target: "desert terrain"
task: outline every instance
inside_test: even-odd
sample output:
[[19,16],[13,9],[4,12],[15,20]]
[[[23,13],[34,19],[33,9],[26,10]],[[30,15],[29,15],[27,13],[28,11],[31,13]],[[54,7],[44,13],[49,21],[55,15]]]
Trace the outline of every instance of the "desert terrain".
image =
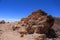
[[[35,39],[35,37],[38,37],[40,34],[27,34],[23,27],[23,29],[22,28],[21,29],[18,28],[21,26],[21,23],[19,21],[18,22],[5,22],[5,23],[0,23],[0,40],[41,40],[38,38],[38,39]],[[60,40],[60,18],[57,18],[57,17],[53,17],[55,21],[54,21],[54,24],[53,23],[52,30],[49,30],[46,34],[47,37],[44,40]],[[21,36],[22,33],[20,34],[19,32],[20,30],[24,30],[24,35]],[[16,28],[14,28],[15,26]],[[42,35],[44,35],[43,33]],[[16,27],[17,26],[17,27]],[[18,29],[19,29],[19,30]]]

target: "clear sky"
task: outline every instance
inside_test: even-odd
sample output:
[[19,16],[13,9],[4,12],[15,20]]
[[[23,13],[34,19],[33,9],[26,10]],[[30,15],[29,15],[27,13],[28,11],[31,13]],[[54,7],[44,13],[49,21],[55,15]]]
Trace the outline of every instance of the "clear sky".
[[13,21],[20,20],[22,18],[26,17],[34,11],[35,11],[39,9],[43,10],[44,11],[53,16],[60,17],[60,0],[0,0],[0,20],[4,20],[3,19],[7,21]]

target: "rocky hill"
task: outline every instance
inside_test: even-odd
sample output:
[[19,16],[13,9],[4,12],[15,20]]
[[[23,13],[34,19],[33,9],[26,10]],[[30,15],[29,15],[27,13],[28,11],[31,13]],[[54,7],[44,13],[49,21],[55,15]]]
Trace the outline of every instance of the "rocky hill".
[[[60,18],[53,17],[50,15],[49,15],[43,11],[41,10],[37,10],[39,11],[32,12],[32,14],[25,18],[22,18],[21,21],[17,22],[9,22],[1,21],[0,24],[0,40],[44,40],[44,39],[48,40],[60,40]],[[43,39],[42,39],[42,38],[43,38]]]

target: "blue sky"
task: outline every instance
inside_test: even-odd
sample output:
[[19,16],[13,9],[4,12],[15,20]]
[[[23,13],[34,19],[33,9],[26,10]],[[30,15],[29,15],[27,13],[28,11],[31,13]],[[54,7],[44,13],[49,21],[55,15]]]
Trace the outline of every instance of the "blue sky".
[[40,9],[46,12],[51,15],[56,17],[60,17],[60,0],[0,0],[0,20],[4,20],[3,19],[7,21],[17,21],[21,19],[22,18],[26,17],[32,13],[32,12],[37,10]]

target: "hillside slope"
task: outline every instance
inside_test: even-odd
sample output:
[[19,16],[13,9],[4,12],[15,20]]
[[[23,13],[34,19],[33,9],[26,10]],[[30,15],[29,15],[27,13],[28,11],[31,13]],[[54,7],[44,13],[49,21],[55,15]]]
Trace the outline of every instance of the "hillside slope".
[[53,28],[58,36],[60,36],[60,18],[58,18],[54,17],[55,21],[55,22],[52,28]]

